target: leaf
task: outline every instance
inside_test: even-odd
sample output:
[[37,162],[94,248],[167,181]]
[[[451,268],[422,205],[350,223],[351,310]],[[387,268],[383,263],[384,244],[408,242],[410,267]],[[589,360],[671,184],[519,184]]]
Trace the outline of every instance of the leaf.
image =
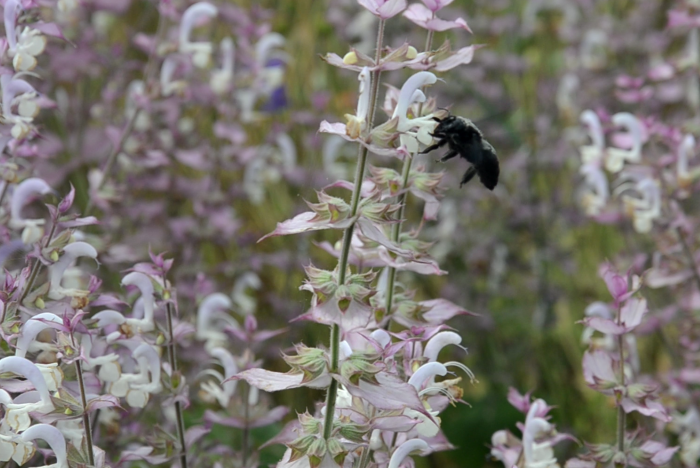
[[99,220],[93,216],[89,216],[82,218],[77,218],[70,220],[63,221],[59,221],[60,226],[64,228],[72,228],[91,225],[95,225],[100,224]]
[[222,383],[232,380],[245,380],[251,385],[257,388],[268,392],[272,392],[305,386],[313,388],[324,388],[328,386],[330,382],[330,376],[324,375],[314,380],[304,383],[304,375],[300,373],[296,374],[275,372],[257,368],[244,371],[226,380]]
[[270,237],[295,234],[311,231],[330,229],[344,229],[348,227],[354,222],[355,218],[349,218],[335,222],[331,220],[313,221],[317,216],[315,212],[304,212],[291,219],[278,223],[276,229],[272,232],[262,237],[258,242]]
[[28,294],[24,300],[23,305],[31,307],[38,298],[44,296],[48,293],[50,287],[50,283],[46,282]]

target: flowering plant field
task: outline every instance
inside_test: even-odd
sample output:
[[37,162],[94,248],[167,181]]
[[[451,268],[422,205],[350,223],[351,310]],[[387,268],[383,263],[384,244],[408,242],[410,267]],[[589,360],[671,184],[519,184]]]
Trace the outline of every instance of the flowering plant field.
[[700,460],[700,163],[700,1],[483,0],[285,0],[0,0],[5,27],[0,39],[0,466],[23,467],[409,468],[486,466],[511,468],[696,467]]

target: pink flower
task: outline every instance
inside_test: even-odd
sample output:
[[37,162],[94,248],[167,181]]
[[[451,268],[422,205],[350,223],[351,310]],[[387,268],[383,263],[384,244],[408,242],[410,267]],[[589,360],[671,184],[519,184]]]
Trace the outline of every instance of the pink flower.
[[525,393],[527,394],[521,395],[516,388],[510,387],[508,393],[507,398],[510,404],[520,411],[527,414],[531,405],[530,401],[531,397],[531,392]]
[[590,387],[602,392],[606,392],[617,385],[617,376],[614,369],[618,364],[607,352],[597,350],[593,351],[588,351],[584,354],[583,361],[583,366],[584,378]]
[[668,20],[667,27],[672,28],[689,27],[696,28],[700,27],[700,15],[690,16],[687,11],[672,10],[667,11]]
[[358,0],[358,3],[369,11],[383,20],[388,19],[396,15],[405,10],[407,5],[406,0]]
[[452,0],[421,0],[425,6],[433,12],[435,12],[439,10],[452,3],[454,1]]
[[[472,32],[464,19],[458,18],[453,21],[444,20],[436,17],[435,13],[441,6],[434,9],[430,7],[437,5],[443,2],[436,1],[424,0],[425,4],[432,4],[427,7],[422,4],[417,3],[410,5],[402,15],[417,25],[427,30],[439,32],[446,31],[450,29],[460,28],[470,32]],[[446,3],[452,2],[450,0]]]
[[607,263],[601,267],[600,275],[605,282],[607,287],[615,302],[616,309],[621,303],[629,297],[627,287],[627,279],[618,273],[611,264]]
[[626,413],[636,411],[646,416],[650,416],[668,423],[671,419],[667,411],[654,397],[655,387],[650,385],[635,383],[622,386],[619,381],[617,373],[620,367],[620,363],[612,358],[607,352],[598,350],[594,351],[588,351],[584,354],[583,363],[584,378],[590,387],[606,395],[615,395],[620,405]]
[[272,232],[262,237],[259,242],[269,237],[294,234],[311,231],[327,229],[344,229],[351,225],[356,221],[356,217],[349,217],[350,207],[342,198],[329,196],[325,192],[321,191],[316,193],[320,202],[314,203],[307,202],[307,205],[314,211],[304,212],[291,219],[278,223],[276,229]]
[[620,318],[619,323],[614,320],[597,316],[587,318],[582,321],[585,325],[605,334],[620,335],[628,333],[635,329],[640,323],[647,311],[647,303],[645,299],[631,298],[625,302],[620,311]]
[[637,457],[643,460],[647,460],[653,464],[653,466],[662,466],[667,465],[674,454],[681,447],[667,447],[663,444],[659,442],[651,440],[646,440],[639,448],[642,453]]
[[[321,389],[326,388],[330,385],[331,378],[326,371],[314,379],[309,381],[305,381],[305,376],[302,372],[296,373],[282,373],[270,371],[263,369],[256,368],[243,371],[230,378],[236,380],[244,380],[254,387],[267,392],[273,392],[301,387],[307,387]],[[228,379],[221,382],[226,383]]]

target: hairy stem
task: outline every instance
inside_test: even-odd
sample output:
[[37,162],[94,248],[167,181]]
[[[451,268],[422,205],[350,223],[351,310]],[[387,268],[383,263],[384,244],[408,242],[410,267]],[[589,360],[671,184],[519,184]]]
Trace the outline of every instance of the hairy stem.
[[[399,195],[398,202],[400,206],[397,218],[398,222],[392,226],[391,239],[394,243],[398,243],[401,232],[402,221],[404,218],[407,196],[407,192],[405,191]],[[395,279],[396,277],[396,269],[389,266],[385,308],[385,312],[390,319],[393,305]],[[403,161],[402,176],[402,184],[399,190],[405,190],[408,185],[411,170],[413,155],[407,155]],[[425,50],[426,53],[431,50],[434,31],[429,31],[426,39]],[[419,106],[418,116],[422,114],[423,102]],[[388,327],[390,323],[389,319],[386,326]]]
[[[168,339],[167,352],[168,360],[171,370],[171,375],[175,374],[177,370],[177,358],[176,358],[172,319],[173,315],[173,306],[169,301],[166,308]],[[180,464],[181,468],[187,468],[187,463],[185,437],[183,410],[180,401],[176,401],[175,406],[177,425],[177,433],[181,448],[180,459]]]
[[[326,399],[326,409],[324,421],[324,439],[328,440],[332,437],[332,433],[335,407],[338,389],[338,382],[334,379],[332,379],[327,392]],[[333,324],[331,328],[331,335],[330,339],[331,343],[331,372],[336,372],[339,364],[339,353],[340,343],[339,337],[340,333],[338,324]]]
[[249,401],[250,395],[250,384],[244,383],[243,399],[244,411],[244,416],[245,424],[242,433],[242,467],[247,467],[248,454],[248,450],[250,435],[249,421],[250,413],[250,405]]
[[[357,214],[360,200],[361,188],[365,170],[368,151],[365,146],[359,145],[358,158],[355,174],[353,193],[352,192],[350,217],[354,218]],[[332,434],[334,415],[338,388],[338,382],[332,378],[326,397],[326,409],[324,421],[324,439],[329,440]],[[354,223],[345,230],[338,267],[338,285],[345,284],[349,253],[354,229]],[[364,137],[368,136],[373,124],[379,90],[380,70],[375,70],[372,75],[370,108],[368,114],[367,132]],[[340,330],[337,324],[331,325],[330,348],[331,358],[330,373],[336,373],[339,365]],[[381,18],[378,27],[375,60],[375,64],[380,64],[385,22]]]
[[[137,107],[127,122],[118,142],[114,147],[110,153],[105,164],[100,181],[96,188],[96,191],[101,190],[104,186],[109,178],[110,173],[118,155],[122,150],[126,140],[133,130],[137,118],[141,111],[141,107]],[[93,200],[90,198],[84,214],[89,214],[93,207]]]
[[[95,460],[93,447],[91,423],[87,408],[88,406],[81,360],[77,359],[75,362],[77,380],[79,385],[82,408],[83,412],[82,417],[87,449],[88,460],[90,465],[95,465]],[[75,337],[71,332],[71,339],[73,347],[77,348]]]
[[688,262],[695,281],[700,291],[700,275],[698,272],[698,268],[695,261],[695,257],[693,252],[680,227],[677,227],[676,230],[684,251],[685,256],[688,258]]
[[2,190],[0,193],[0,205],[1,205],[8,191],[8,188],[10,184],[7,180],[3,186]]
[[358,464],[358,468],[365,468],[368,466],[371,459],[371,449],[367,446],[362,449],[362,452]]
[[83,427],[86,440],[88,460],[90,465],[95,465],[95,459],[93,449],[91,423],[89,415],[87,411],[87,401],[83,375],[81,360],[76,360],[75,365],[78,383],[79,383],[81,402],[83,409],[83,413],[82,417],[83,421]]
[[[19,307],[27,296],[31,289],[38,275],[40,269],[43,263],[37,259],[33,263],[31,272],[27,282],[17,303],[18,307]],[[52,227],[46,240],[44,243],[43,248],[48,247],[55,233],[56,227],[58,221],[53,219]]]
[[[624,452],[624,445],[626,422],[626,414],[620,402],[618,400],[617,429],[617,442],[619,452]],[[622,334],[617,337],[618,344],[620,372],[619,379],[621,387],[625,387],[625,373],[624,342]],[[618,306],[617,321],[619,326],[621,323],[621,306]]]
[[[617,442],[619,451],[624,451],[624,442],[626,422],[626,414],[621,404],[618,403],[617,428]],[[623,339],[622,335],[618,335],[618,345],[620,352],[620,376],[621,384],[624,388],[625,383],[624,370],[624,360]]]

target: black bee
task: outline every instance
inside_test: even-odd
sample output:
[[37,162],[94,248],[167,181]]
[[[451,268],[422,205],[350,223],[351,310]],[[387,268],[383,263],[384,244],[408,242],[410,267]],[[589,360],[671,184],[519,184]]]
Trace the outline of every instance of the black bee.
[[458,116],[448,115],[445,119],[433,118],[439,123],[431,135],[436,139],[437,143],[426,148],[420,154],[424,154],[439,148],[447,144],[450,150],[440,161],[444,162],[459,155],[472,164],[461,179],[460,188],[478,174],[482,184],[492,191],[497,184],[500,171],[497,155],[492,145],[485,139],[480,131],[471,120]]

